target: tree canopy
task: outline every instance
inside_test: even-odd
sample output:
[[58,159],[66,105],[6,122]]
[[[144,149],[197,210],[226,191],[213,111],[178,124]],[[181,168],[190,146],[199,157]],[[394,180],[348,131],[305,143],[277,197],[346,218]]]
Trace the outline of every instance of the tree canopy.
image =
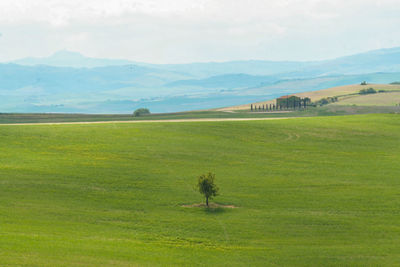
[[208,208],[209,205],[208,200],[213,198],[213,197],[218,195],[218,193],[219,189],[214,182],[215,180],[215,174],[209,172],[207,175],[203,174],[198,178],[198,182],[197,186],[200,193],[204,195],[206,199],[206,204]]
[[369,89],[363,89],[359,91],[359,94],[363,95],[368,94],[374,94],[378,92],[376,90],[372,88],[367,88]]
[[140,109],[136,109],[133,114],[133,116],[137,117],[139,116],[146,115],[150,114],[150,110],[146,108],[138,108]]

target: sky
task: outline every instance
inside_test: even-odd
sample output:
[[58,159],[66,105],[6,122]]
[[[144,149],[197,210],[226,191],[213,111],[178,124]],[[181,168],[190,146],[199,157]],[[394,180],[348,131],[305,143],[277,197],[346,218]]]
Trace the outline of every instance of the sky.
[[4,62],[25,57],[44,57],[64,49],[78,52],[91,57],[127,59],[137,61],[156,63],[178,63],[241,60],[292,60],[301,61],[326,59],[363,52],[370,50],[400,46],[400,0],[228,0],[33,0],[0,0],[0,61]]

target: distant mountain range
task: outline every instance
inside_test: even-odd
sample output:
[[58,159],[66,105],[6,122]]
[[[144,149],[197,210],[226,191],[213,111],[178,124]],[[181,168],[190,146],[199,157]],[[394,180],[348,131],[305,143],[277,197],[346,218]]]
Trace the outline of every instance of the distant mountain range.
[[271,98],[290,93],[314,90],[360,82],[364,80],[371,83],[389,83],[400,79],[400,48],[391,48],[372,51],[365,53],[330,60],[303,62],[251,61],[242,61],[181,64],[151,64],[124,60],[89,58],[75,52],[61,51],[47,58],[26,58],[7,63],[0,64],[0,112],[74,112],[97,113],[129,113],[138,107],[148,107],[154,112],[169,112],[199,109],[206,109],[247,103]]
[[128,60],[108,59],[103,59],[86,57],[79,53],[66,50],[61,50],[48,57],[40,58],[30,57],[16,60],[11,62],[12,63],[29,66],[41,65],[45,65],[59,67],[87,68],[101,67],[104,66],[127,65],[134,63]]

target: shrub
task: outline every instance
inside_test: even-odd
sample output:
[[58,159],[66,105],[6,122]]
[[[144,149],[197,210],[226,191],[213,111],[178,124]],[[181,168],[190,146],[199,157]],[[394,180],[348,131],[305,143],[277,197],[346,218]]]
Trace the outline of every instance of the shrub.
[[359,91],[359,94],[361,95],[370,94],[374,94],[378,92],[376,90],[372,88],[367,88],[369,89],[363,89]]
[[138,108],[140,109],[136,109],[133,114],[133,116],[137,117],[150,114],[150,110],[146,108]]
[[338,101],[338,97],[325,97],[327,98],[323,98],[319,100],[314,103],[313,102],[313,106],[322,106],[328,104],[333,103]]
[[320,100],[319,103],[321,105],[325,105],[329,103],[328,99],[326,98],[324,98]]

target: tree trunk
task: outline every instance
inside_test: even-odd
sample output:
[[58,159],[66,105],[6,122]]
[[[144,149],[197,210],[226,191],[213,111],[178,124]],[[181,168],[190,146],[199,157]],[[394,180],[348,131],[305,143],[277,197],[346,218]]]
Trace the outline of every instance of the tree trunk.
[[208,197],[206,197],[206,206],[208,207],[209,206],[208,201]]

